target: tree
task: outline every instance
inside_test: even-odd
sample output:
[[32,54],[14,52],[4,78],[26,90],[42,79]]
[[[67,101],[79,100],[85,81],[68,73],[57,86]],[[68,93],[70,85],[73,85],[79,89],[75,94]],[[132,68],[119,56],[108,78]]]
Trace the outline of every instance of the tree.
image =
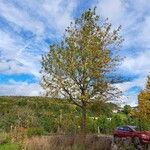
[[106,102],[108,103],[101,101],[95,101],[95,102],[91,104],[87,107],[90,111],[93,116],[94,114],[94,117],[102,115],[104,115],[108,117],[111,117],[113,113],[113,110],[118,110],[119,108],[120,107],[115,104],[111,102]]
[[[141,123],[147,128],[146,126],[148,125],[145,125],[150,123],[149,121],[150,119],[150,76],[148,76],[146,87],[144,90],[142,90],[138,96],[138,110],[137,114],[140,122]],[[150,127],[150,126],[148,127],[149,129]]]
[[130,115],[132,111],[132,107],[129,105],[125,105],[123,109],[123,111],[126,115]]
[[112,84],[115,80],[115,76],[111,76],[120,61],[120,59],[118,51],[123,38],[119,35],[120,27],[112,31],[111,24],[106,20],[100,23],[99,17],[95,13],[95,9],[89,9],[82,14],[80,18],[76,19],[66,30],[63,40],[59,43],[50,45],[50,51],[46,55],[42,57],[42,78],[41,85],[45,90],[47,96],[58,98],[58,97],[62,97],[66,98],[71,102],[81,108],[82,112],[82,121],[81,128],[83,133],[87,132],[86,131],[86,119],[87,105],[94,102],[98,100],[102,100],[104,101],[111,100],[117,95],[118,91]]

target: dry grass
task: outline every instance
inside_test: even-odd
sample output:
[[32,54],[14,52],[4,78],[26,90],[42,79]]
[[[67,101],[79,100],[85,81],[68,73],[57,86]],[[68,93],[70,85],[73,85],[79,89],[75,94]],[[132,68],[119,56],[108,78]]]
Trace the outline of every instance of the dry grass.
[[56,135],[37,137],[33,137],[26,140],[24,150],[133,150],[137,149],[135,148],[131,138],[121,139],[117,145],[113,143],[113,139],[112,136],[101,135],[101,136],[89,134],[85,137],[84,137],[81,135]]
[[107,137],[94,135],[87,135],[85,139],[84,137],[80,135],[68,136],[70,135],[54,135],[56,136],[52,136],[34,137],[27,140],[25,146],[25,150],[110,150],[112,145],[112,139],[111,137]]

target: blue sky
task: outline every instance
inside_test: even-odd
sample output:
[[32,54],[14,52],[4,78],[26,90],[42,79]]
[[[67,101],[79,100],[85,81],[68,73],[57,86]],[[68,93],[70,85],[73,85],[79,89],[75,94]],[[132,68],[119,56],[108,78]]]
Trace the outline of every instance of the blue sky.
[[41,55],[47,53],[49,44],[60,40],[63,34],[65,29],[69,24],[72,21],[77,17],[79,17],[82,12],[90,7],[97,6],[97,14],[104,19],[108,17],[114,28],[120,25],[122,25],[121,33],[125,40],[122,47],[122,54],[126,57],[119,68],[120,73],[131,80],[116,84],[116,86],[122,90],[124,95],[119,99],[125,104],[137,105],[137,95],[140,90],[144,88],[147,75],[149,75],[150,69],[150,4],[148,0],[72,0],[22,0],[24,1],[16,0],[0,0],[0,95],[25,95],[29,96],[34,95],[40,95],[42,90],[39,85],[40,75],[39,71],[41,67],[40,65]]

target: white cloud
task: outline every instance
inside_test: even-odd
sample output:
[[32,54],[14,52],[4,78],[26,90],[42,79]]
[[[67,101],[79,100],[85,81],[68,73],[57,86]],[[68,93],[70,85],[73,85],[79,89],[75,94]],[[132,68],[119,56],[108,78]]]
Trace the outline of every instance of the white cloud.
[[[67,26],[73,18],[72,17],[72,13],[76,5],[76,1],[74,0],[68,3],[61,0],[55,1],[56,0],[48,1],[50,0],[39,1],[35,1],[25,0],[21,2],[16,0],[20,7],[12,2],[2,0],[0,3],[0,12],[1,10],[0,16],[4,17],[8,22],[10,26],[14,26],[14,31],[20,33],[19,26],[24,30],[28,30],[32,32],[35,36],[32,37],[26,41],[24,41],[24,37],[22,36],[19,37],[19,33],[16,37],[13,32],[5,30],[6,31],[0,30],[0,49],[2,62],[1,60],[0,64],[1,68],[0,69],[1,73],[5,74],[10,73],[8,74],[23,73],[30,73],[38,77],[39,75],[41,55],[44,51],[48,51],[48,45],[44,41],[45,38],[49,37],[53,38],[55,33],[55,39],[59,38],[62,34]],[[7,62],[8,59],[12,61]]]
[[146,0],[136,0],[132,1],[124,0],[98,0],[97,5],[97,11],[102,17],[103,18],[108,18],[109,20],[115,28],[120,25],[122,26],[122,32],[121,30],[124,39],[125,39],[124,45],[126,48],[130,48],[133,46],[142,46],[146,47],[147,45],[149,48],[149,43],[150,37],[149,39],[150,23],[150,13],[149,15],[150,3]]
[[0,55],[7,55],[7,56],[9,55],[13,57],[14,57],[14,56],[21,47],[21,40],[18,38],[14,38],[8,33],[1,30],[0,31],[0,46],[1,52],[2,54]]
[[39,96],[41,94],[42,90],[40,86],[38,85],[40,84],[35,83],[29,84],[25,82],[20,82],[10,81],[9,83],[5,84],[0,84],[0,95],[4,95],[5,97],[5,95],[16,96],[14,95],[19,96]]
[[128,56],[123,62],[121,67],[120,68],[127,71],[128,72],[132,73],[133,74],[137,74],[141,77],[143,77],[147,76],[150,72],[150,51],[148,50],[146,50],[142,52],[137,53],[139,54],[135,56],[130,57],[132,56]]
[[139,37],[137,38],[141,45],[146,48],[150,48],[150,35],[149,37],[150,29],[150,15],[148,16],[146,16],[141,24],[139,31]]
[[[124,93],[128,94],[129,90],[133,87],[141,87],[139,88],[144,89],[146,85],[147,77],[150,73],[150,51],[148,50],[138,53],[138,55],[130,57],[128,57],[125,59],[120,67],[123,72],[131,74],[137,75],[138,77],[131,81],[117,84],[117,87]],[[126,104],[136,105],[138,101],[137,96],[139,93],[135,92],[137,93],[132,93],[126,96],[124,96],[124,100],[123,100],[125,103]]]
[[72,13],[76,6],[76,0],[69,1],[57,0],[50,0],[52,1],[47,0],[39,1],[35,1],[25,0],[21,2],[17,0],[16,1],[22,8],[16,6],[13,2],[9,3],[3,0],[0,2],[1,4],[0,9],[1,13],[1,17],[2,16],[9,21],[12,22],[26,30],[32,31],[35,34],[39,35],[43,35],[47,33],[51,34],[48,30],[50,29],[55,31],[58,34],[62,34],[65,30],[65,29],[73,19]]
[[[77,3],[77,1],[75,0],[70,1],[56,0],[58,1],[54,0],[48,1],[50,0],[43,0],[45,1],[41,4],[37,2],[33,3],[35,4],[34,8],[35,7],[41,8],[36,11],[43,19],[44,17],[47,22],[46,26],[51,27],[53,27],[58,34],[62,34],[65,30],[65,29],[70,23],[73,19],[73,12],[76,7]],[[30,0],[25,0],[28,1]]]
[[[35,44],[37,41],[30,39],[26,42],[28,43],[23,43],[22,39],[16,36],[17,37],[11,37],[13,36],[9,33],[0,30],[0,50],[1,54],[0,61],[0,73],[3,74],[9,74],[24,73],[28,73],[32,74],[37,77],[39,76],[39,72],[40,66],[41,55],[35,55],[33,51],[33,53],[27,51],[26,48],[32,44]],[[45,47],[44,43],[41,42],[40,47],[44,49]],[[33,50],[35,51],[34,48]]]
[[138,101],[137,97],[139,93],[135,92],[136,93],[128,93],[131,88],[134,87],[141,87],[139,88],[144,89],[146,84],[146,77],[141,77],[134,79],[134,80],[122,83],[119,83],[115,85],[117,88],[118,88],[122,91],[124,95],[122,97],[121,96],[119,100],[123,103],[121,104],[129,104],[134,106],[137,105]]
[[119,21],[123,19],[122,17],[124,16],[125,9],[123,4],[121,0],[105,0],[101,1],[99,0],[97,7],[97,10],[100,15],[102,15],[102,17],[107,18],[109,18],[111,22],[116,24],[117,22],[117,24],[121,22]]
[[44,26],[42,22],[36,20],[31,16],[29,16],[28,12],[27,12],[22,9],[20,9],[16,7],[10,3],[7,2],[2,0],[0,3],[1,3],[0,8],[1,13],[0,15],[9,21],[25,29],[33,32],[34,33],[39,35],[43,33],[44,31]]

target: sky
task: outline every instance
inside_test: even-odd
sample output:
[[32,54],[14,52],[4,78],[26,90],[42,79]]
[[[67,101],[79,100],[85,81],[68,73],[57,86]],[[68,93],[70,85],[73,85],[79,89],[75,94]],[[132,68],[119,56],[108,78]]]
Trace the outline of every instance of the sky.
[[150,72],[150,4],[148,0],[21,0],[0,0],[0,95],[8,95],[37,96],[42,94],[42,89],[39,84],[41,76],[39,72],[41,67],[40,60],[41,62],[41,56],[45,54],[49,51],[49,45],[54,42],[58,42],[62,37],[66,27],[76,18],[80,16],[83,12],[89,8],[97,7],[96,13],[103,19],[108,18],[113,28],[117,28],[120,24],[122,27],[121,34],[125,40],[121,48],[122,54],[125,58],[118,70],[122,75],[130,79],[121,83],[117,83],[116,86],[123,92],[123,96],[120,99],[123,104],[129,104],[133,106],[137,104],[137,94],[145,87],[146,79]]

